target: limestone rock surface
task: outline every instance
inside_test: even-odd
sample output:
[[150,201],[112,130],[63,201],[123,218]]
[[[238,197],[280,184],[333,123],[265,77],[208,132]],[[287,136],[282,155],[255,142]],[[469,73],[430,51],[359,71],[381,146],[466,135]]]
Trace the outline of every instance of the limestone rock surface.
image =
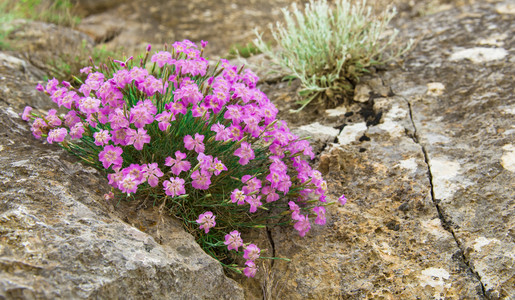
[[[324,227],[313,226],[312,231],[303,239],[289,228],[271,228],[275,255],[293,259],[291,263],[275,262],[270,271],[278,284],[273,283],[270,290],[286,299],[515,299],[515,241],[514,236],[515,204],[515,144],[514,52],[515,48],[514,16],[506,7],[508,2],[491,1],[453,8],[403,23],[403,38],[416,38],[415,48],[404,58],[403,68],[394,67],[379,75],[393,93],[364,93],[358,109],[350,109],[339,121],[344,123],[336,144],[328,143],[320,157],[318,167],[325,174],[333,200],[344,192],[349,200],[346,206],[329,209],[328,224]],[[318,122],[337,128],[338,124],[327,117]]]
[[[424,36],[413,53],[406,61],[407,73],[398,71],[389,73],[394,92],[404,97],[410,104],[417,138],[424,149],[430,170],[433,196],[448,232],[452,232],[470,267],[480,277],[486,296],[490,299],[515,299],[515,173],[509,162],[514,158],[515,116],[514,80],[515,76],[515,43],[514,14],[502,9],[508,2],[484,4],[445,12],[427,18],[432,27],[415,26],[414,32]],[[442,92],[436,94],[426,88],[428,82],[439,82],[443,87]]]

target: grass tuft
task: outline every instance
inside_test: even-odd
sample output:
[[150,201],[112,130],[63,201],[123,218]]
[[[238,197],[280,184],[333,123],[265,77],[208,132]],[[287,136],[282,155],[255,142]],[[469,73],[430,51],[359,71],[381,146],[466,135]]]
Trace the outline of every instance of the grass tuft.
[[321,96],[330,97],[338,93],[352,93],[355,84],[363,74],[368,73],[370,68],[377,65],[382,65],[397,58],[410,48],[411,43],[401,46],[393,46],[397,36],[397,30],[388,30],[388,24],[396,14],[395,8],[389,8],[382,14],[378,16],[372,15],[372,8],[366,5],[366,1],[351,4],[349,0],[338,0],[332,5],[325,0],[318,1],[310,0],[303,10],[299,9],[295,3],[291,5],[291,10],[282,9],[284,16],[284,24],[277,23],[275,27],[271,26],[273,38],[277,44],[277,48],[272,48],[262,39],[262,35],[256,31],[257,37],[254,41],[255,46],[263,53],[271,58],[272,62],[289,73],[288,79],[298,78],[303,86],[300,92],[304,99],[300,102],[301,106],[297,111],[301,110],[314,99]]

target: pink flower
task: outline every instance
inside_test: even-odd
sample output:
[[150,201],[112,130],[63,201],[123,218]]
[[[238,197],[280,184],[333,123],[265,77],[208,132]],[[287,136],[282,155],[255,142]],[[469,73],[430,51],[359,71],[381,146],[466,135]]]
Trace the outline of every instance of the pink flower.
[[214,171],[214,175],[217,176],[223,171],[227,171],[228,170],[226,166],[217,158],[215,158],[213,164]]
[[54,142],[62,142],[66,136],[67,134],[67,130],[64,128],[60,128],[56,129],[53,129],[49,131],[47,139],[48,143],[52,144]]
[[62,123],[59,117],[55,114],[58,112],[54,109],[50,109],[48,112],[48,113],[45,118],[46,121],[49,126],[52,127],[60,126]]
[[242,189],[247,194],[249,194],[260,189],[262,185],[260,180],[257,178],[250,175],[246,175],[242,176],[242,182],[246,184]]
[[163,83],[162,80],[158,79],[151,75],[148,75],[143,82],[142,82],[137,85],[140,90],[144,92],[150,97],[151,97],[157,92],[163,94],[168,85],[168,83]]
[[299,235],[302,237],[306,236],[305,235],[310,229],[311,228],[308,217],[304,215],[300,215],[297,222],[294,224],[294,228],[298,231],[299,231]]
[[98,90],[103,82],[104,82],[104,74],[103,74],[99,72],[94,72],[96,73],[90,73],[87,78],[85,82],[90,88],[94,90]]
[[255,88],[259,79],[259,77],[253,72],[249,69],[245,69],[243,78],[243,82],[250,88]]
[[258,207],[262,205],[261,201],[260,203],[261,196],[260,196],[253,195],[245,198],[246,202],[250,205],[250,209],[249,212],[252,213],[256,212]]
[[124,177],[131,176],[138,185],[144,182],[145,180],[145,175],[143,170],[143,166],[136,164],[132,164],[128,167],[123,169],[122,172]]
[[159,51],[151,57],[151,62],[157,63],[157,65],[161,68],[166,64],[171,64],[172,62],[172,57],[171,53],[164,51]]
[[194,117],[203,117],[204,119],[205,120],[209,119],[210,113],[208,110],[208,107],[204,104],[200,104],[202,105],[194,105],[191,109],[193,118]]
[[112,138],[112,142],[115,144],[119,144],[123,146],[127,145],[128,143],[128,129],[124,128],[119,128],[119,129],[112,131],[111,130]]
[[57,86],[59,85],[59,81],[57,79],[53,78],[54,79],[49,80],[46,85],[45,87],[45,91],[50,95],[52,95],[55,90],[57,90]]
[[174,91],[174,98],[176,101],[181,100],[183,100],[186,104],[190,103],[194,105],[201,101],[203,99],[203,95],[202,94],[199,90],[197,84],[192,83],[194,84],[187,84]]
[[126,128],[129,126],[129,122],[125,116],[123,109],[120,108],[116,108],[109,116],[109,121],[111,124],[111,129],[116,130],[120,128]]
[[224,125],[220,124],[220,122],[217,122],[217,124],[212,125],[211,130],[215,132],[216,132],[215,140],[218,141],[228,141],[230,138],[230,132],[226,129]]
[[79,70],[79,72],[85,74],[89,74],[91,72],[92,68],[90,65],[89,67],[85,67]]
[[270,168],[271,170],[270,174],[267,175],[266,180],[270,182],[272,187],[275,188],[277,188],[280,182],[287,176],[286,173],[287,172],[278,172],[277,170]]
[[100,101],[100,100],[91,97],[87,97],[80,100],[79,108],[82,112],[86,114],[90,114],[95,113],[99,111]]
[[122,180],[124,177],[122,170],[121,171],[119,165],[118,167],[114,167],[114,169],[115,173],[112,173],[107,175],[108,179],[108,184],[114,187],[119,189],[119,185]]
[[42,92],[46,91],[45,90],[41,83],[38,83],[36,87],[36,90]]
[[240,236],[240,233],[236,230],[233,231],[229,233],[230,234],[225,235],[225,240],[224,244],[228,246],[228,250],[234,250],[238,251],[238,248],[243,245],[243,242]]
[[148,76],[149,75],[148,70],[144,69],[145,68],[133,67],[130,72],[130,76],[132,80],[133,80],[137,83],[141,83],[145,81],[146,76]]
[[78,139],[82,138],[83,133],[85,132],[84,125],[82,122],[76,122],[70,129],[70,130],[69,134],[72,139]]
[[91,93],[91,87],[87,84],[82,84],[79,89],[78,91],[82,93],[84,96],[85,97],[89,97]]
[[232,203],[236,203],[239,205],[241,205],[245,203],[245,198],[247,197],[244,192],[239,190],[240,189],[235,189],[231,194],[231,199]]
[[205,170],[207,172],[211,174],[214,169],[212,168],[213,162],[213,157],[210,155],[205,155],[205,154],[201,152],[197,157],[197,159],[200,164],[200,166],[201,170]]
[[208,233],[210,229],[211,228],[215,226],[216,224],[215,220],[216,216],[214,216],[212,212],[208,211],[200,215],[196,221],[199,225],[200,224],[199,228],[205,230],[205,233]]
[[149,163],[151,164],[144,165],[142,170],[147,180],[148,184],[152,187],[153,187],[157,186],[159,181],[158,177],[162,177],[164,175],[162,171],[159,168],[157,163]]
[[27,105],[24,109],[23,113],[21,115],[22,120],[28,121],[29,120],[31,115],[32,107],[28,106]]
[[234,89],[234,93],[232,97],[234,99],[241,98],[241,99],[244,103],[248,103],[252,98],[253,94],[247,87],[245,84],[241,83],[235,83],[232,88]]
[[137,131],[133,129],[128,129],[127,132],[127,144],[129,145],[133,144],[135,149],[140,150],[142,150],[144,144],[149,143],[151,138],[150,137],[145,129],[139,128]]
[[245,247],[243,257],[248,260],[253,261],[259,258],[261,250],[254,244],[249,244],[249,245]]
[[158,126],[161,131],[166,131],[170,125],[171,117],[171,112],[165,111],[157,115],[156,116],[155,118],[158,122]]
[[249,260],[250,261],[246,261],[245,264],[247,266],[243,271],[244,275],[248,277],[248,278],[253,277],[255,277],[255,275],[257,271],[257,267],[255,263],[253,261]]
[[67,91],[67,89],[65,88],[58,88],[51,96],[52,101],[60,106],[61,106],[62,98]]
[[114,198],[114,194],[111,190],[109,193],[104,194],[104,196],[103,196],[106,201],[108,201]]
[[237,124],[241,122],[243,116],[241,111],[241,107],[238,105],[228,105],[227,107],[227,111],[225,112],[224,117],[226,119],[232,120],[233,124]]
[[111,145],[109,145],[104,148],[104,150],[99,153],[99,161],[103,163],[104,168],[107,169],[113,164],[113,168],[121,166],[123,162],[121,155],[123,151],[120,147],[116,147]]
[[291,187],[292,183],[290,180],[290,178],[288,175],[284,175],[285,179],[280,182],[279,183],[276,188],[277,188],[278,191],[282,191],[284,194],[285,196],[288,192],[290,187]]
[[233,124],[227,128],[229,132],[231,140],[238,141],[242,139],[243,138],[243,134],[241,126]]
[[72,105],[73,106],[80,102],[80,97],[73,91],[71,91],[67,93],[61,98],[61,100],[59,104],[69,109],[72,109]]
[[192,182],[192,186],[197,189],[203,190],[207,190],[208,189],[210,184],[211,184],[210,177],[210,173],[209,175],[208,171],[202,170],[196,170],[196,171],[192,173],[191,177],[193,180]]
[[170,110],[170,111],[174,116],[180,114],[186,114],[187,110],[186,105],[181,101],[176,101],[178,102],[168,103],[165,106],[165,108]]
[[300,208],[297,204],[292,201],[289,201],[288,206],[289,204],[290,209],[292,212],[292,219],[295,220],[300,220],[301,218],[300,212]]
[[137,190],[138,186],[138,182],[133,176],[129,175],[130,176],[126,176],[120,181],[118,186],[121,191],[128,194],[135,193]]
[[275,189],[270,186],[266,186],[262,188],[261,193],[266,196],[266,202],[268,203],[276,201],[279,199],[279,195],[275,192]]
[[176,159],[172,159],[171,157],[167,157],[165,160],[165,165],[171,167],[171,170],[174,175],[178,176],[182,171],[186,171],[190,170],[191,166],[190,162],[188,161],[184,161],[182,160],[186,158],[186,154],[176,150],[175,155]]
[[325,208],[321,206],[319,207],[314,207],[313,210],[316,213],[317,217],[315,221],[315,224],[320,225],[325,225],[326,223],[326,215],[325,217],[326,212]]
[[94,144],[98,146],[102,146],[108,144],[108,143],[111,139],[111,137],[108,130],[100,130],[99,132],[95,132],[93,135],[93,136],[95,140]]
[[242,165],[247,165],[250,160],[255,158],[254,152],[250,144],[246,142],[242,142],[241,147],[237,149],[234,153],[234,155],[240,157],[239,163]]
[[126,61],[113,60],[113,62],[120,64],[120,67],[125,68],[127,65],[129,61],[133,59],[133,56],[130,56],[130,57],[125,60]]
[[184,140],[185,148],[189,150],[195,150],[195,152],[199,153],[204,152],[205,148],[203,141],[204,139],[204,135],[200,135],[197,133],[195,133],[195,139],[192,138],[191,135],[185,135]]
[[136,128],[143,128],[146,124],[150,124],[154,121],[154,117],[153,116],[143,104],[144,103],[140,101],[137,106],[133,107],[130,111],[130,116],[129,121],[134,124]]
[[347,201],[347,200],[346,196],[342,194],[343,195],[339,197],[338,200],[341,205],[345,205]]
[[174,177],[170,177],[170,180],[165,180],[163,183],[164,189],[166,194],[172,197],[174,197],[185,194],[186,192],[184,186],[185,181],[182,179],[178,177],[172,178]]
[[86,119],[86,120],[91,127],[96,127],[97,125],[97,117],[96,119],[95,114],[90,114]]

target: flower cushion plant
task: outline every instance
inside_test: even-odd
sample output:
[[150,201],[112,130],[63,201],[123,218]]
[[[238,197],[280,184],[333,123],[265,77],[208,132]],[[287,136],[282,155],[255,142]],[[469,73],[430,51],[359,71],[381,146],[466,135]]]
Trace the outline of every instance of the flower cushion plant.
[[[137,64],[132,56],[124,61],[115,60],[81,69],[85,80],[76,79],[79,84],[75,87],[68,83],[50,79],[46,85],[38,85],[37,89],[46,93],[65,113],[59,115],[55,109],[40,117],[28,106],[21,115],[24,120],[33,120],[31,131],[36,138],[45,138],[48,143],[59,143],[62,147],[97,169],[104,171],[113,190],[104,198],[150,199],[179,218],[187,231],[194,235],[205,251],[217,259],[226,267],[253,277],[257,270],[256,260],[260,258],[261,250],[256,244],[244,243],[240,231],[250,228],[260,228],[277,224],[291,224],[303,236],[311,229],[311,223],[324,226],[327,201],[326,197],[327,185],[319,171],[312,169],[307,160],[315,157],[309,142],[291,133],[286,123],[276,119],[278,111],[263,92],[256,88],[258,78],[252,71],[231,65],[227,60],[221,60],[213,69],[202,55],[206,42],[199,48],[192,42],[186,40],[173,44],[169,51],[160,51],[152,55],[149,62],[150,45]],[[238,254],[246,261],[243,267],[232,264],[230,251]]]

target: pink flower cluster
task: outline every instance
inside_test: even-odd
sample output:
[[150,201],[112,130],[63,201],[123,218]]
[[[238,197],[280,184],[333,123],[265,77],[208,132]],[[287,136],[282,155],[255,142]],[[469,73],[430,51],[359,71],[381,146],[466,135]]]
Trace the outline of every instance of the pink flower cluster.
[[247,277],[254,277],[257,271],[257,267],[255,262],[260,256],[261,249],[254,244],[249,244],[245,246],[243,245],[243,241],[241,237],[239,231],[235,230],[226,235],[225,236],[225,240],[224,244],[227,245],[228,250],[234,250],[238,251],[239,246],[243,246],[243,256],[246,260],[245,265],[246,266],[243,272]]
[[[83,68],[81,72],[87,77],[77,89],[65,81],[49,80],[45,86],[38,84],[37,89],[48,94],[57,105],[68,110],[64,115],[58,115],[56,110],[51,110],[43,117],[33,118],[32,108],[27,107],[21,116],[25,120],[34,119],[31,130],[36,138],[46,138],[48,143],[81,140],[98,148],[98,160],[108,172],[109,184],[126,194],[136,193],[141,188],[155,188],[168,197],[187,197],[190,193],[208,192],[219,176],[230,173],[225,163],[238,160],[238,169],[249,170],[247,174],[238,179],[238,188],[228,191],[232,204],[248,206],[249,213],[255,213],[262,207],[294,192],[297,198],[289,202],[294,227],[302,237],[311,229],[310,217],[318,226],[326,223],[325,208],[327,185],[319,171],[312,169],[304,157],[313,159],[315,155],[308,141],[301,139],[292,133],[285,122],[276,119],[278,111],[265,94],[256,88],[258,77],[250,70],[240,70],[226,60],[220,60],[221,71],[209,72],[208,61],[201,56],[207,42],[203,42],[200,51],[193,42],[186,41],[173,43],[171,51],[160,51],[151,56],[150,60],[159,71],[152,72],[141,64],[135,67],[132,56],[124,61],[114,61],[111,67],[104,65]],[[175,142],[169,152],[154,161],[154,155],[146,155],[144,159],[133,159],[134,153],[151,153],[156,142],[172,133],[180,142]],[[245,276],[254,277],[257,268],[254,262],[259,256],[261,250],[253,243],[243,249],[246,260]],[[216,225],[214,213],[207,211],[199,216],[196,222],[206,234]],[[239,231],[231,231],[224,239],[229,250],[236,250],[243,245]],[[188,130],[190,124],[182,125],[187,130],[173,131],[184,118],[193,118],[202,130]],[[226,152],[222,153],[211,150],[213,145],[234,145]],[[320,203],[306,213],[304,208],[308,201],[316,198]],[[343,195],[338,201],[343,204],[347,201]]]

